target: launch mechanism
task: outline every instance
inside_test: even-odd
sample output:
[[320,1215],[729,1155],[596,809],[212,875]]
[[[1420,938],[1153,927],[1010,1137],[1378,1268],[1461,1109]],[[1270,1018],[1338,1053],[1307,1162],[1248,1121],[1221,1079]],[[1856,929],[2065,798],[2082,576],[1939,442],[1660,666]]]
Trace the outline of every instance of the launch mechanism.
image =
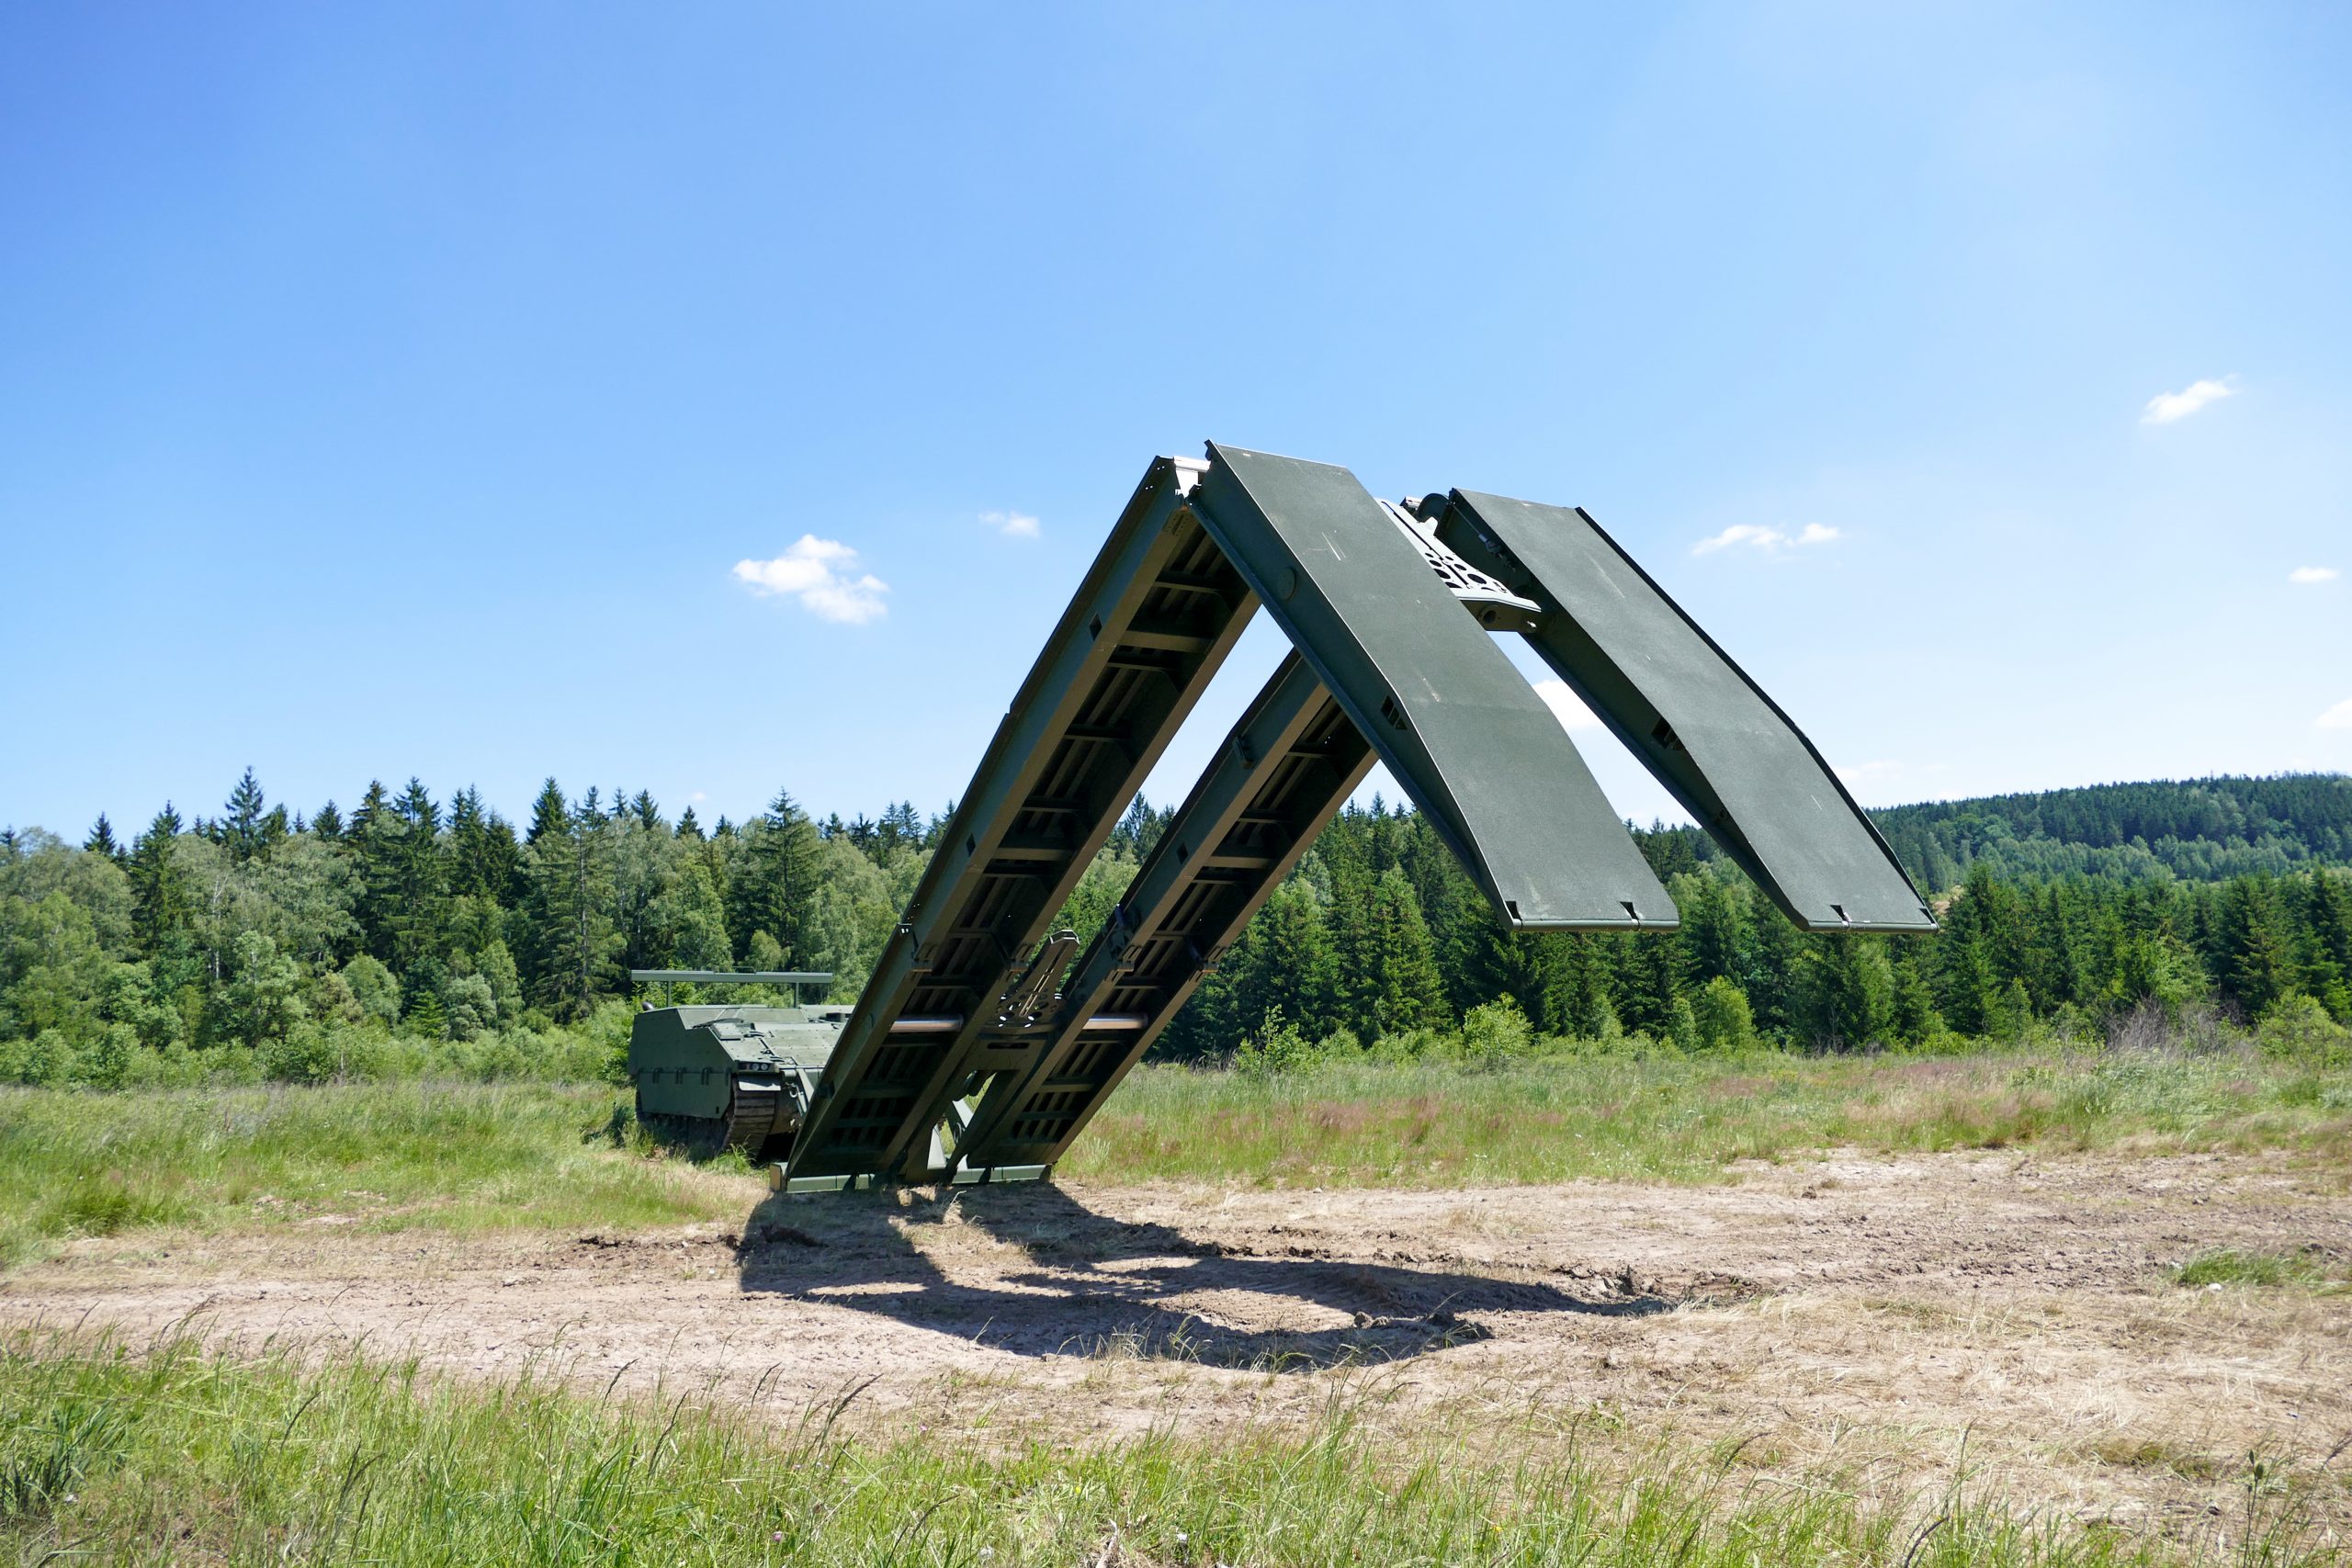
[[[1393,502],[1374,498],[1346,468],[1211,444],[1204,458],[1163,457],[1152,463],[1003,718],[860,999],[851,1008],[677,1008],[640,1014],[629,1060],[648,1121],[684,1142],[740,1146],[772,1161],[782,1190],[820,1191],[886,1182],[977,1183],[1044,1178],[1377,761],[1384,761],[1513,931],[1671,930],[1679,916],[1557,719],[1495,640],[1521,636],[1801,930],[1843,933],[1927,933],[1935,921],[1884,841],[1795,725],[1585,512],[1457,489]],[[1050,924],[1252,617],[1263,607],[1294,647],[1233,728],[1101,931],[1087,942]]]

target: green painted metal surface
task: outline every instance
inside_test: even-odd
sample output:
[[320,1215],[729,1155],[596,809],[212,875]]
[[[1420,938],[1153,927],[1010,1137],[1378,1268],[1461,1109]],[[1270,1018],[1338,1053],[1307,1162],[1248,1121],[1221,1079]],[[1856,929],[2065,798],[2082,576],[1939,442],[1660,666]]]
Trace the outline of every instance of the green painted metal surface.
[[1920,932],[1935,929],[1932,917],[1883,840],[1793,723],[1583,511],[1454,490],[1441,505],[1425,501],[1442,541],[1544,609],[1543,619],[1527,638],[1751,877],[1802,927],[1814,931]]
[[846,1010],[824,1007],[684,1006],[641,1010],[634,1019],[627,1064],[640,1121],[662,1135],[709,1149],[731,1144],[757,1157],[766,1147],[790,1140],[801,1123],[847,1016]]
[[[1532,930],[1662,930],[1677,913],[1556,719],[1487,634],[1522,633],[1792,916],[1815,930],[1914,931],[1933,926],[1881,840],[1788,719],[1582,513],[1456,491],[1411,511],[1373,499],[1346,469],[1212,444],[1207,462],[1162,457],[1147,473],[1001,724],[901,922],[813,1086],[779,1190],[819,1192],[897,1178],[961,1182],[1038,1179],[1049,1171],[1373,764],[1385,761],[1510,926]],[[1261,601],[1295,649],[1234,728],[1104,928],[1084,945],[1049,924]],[[764,1084],[755,1065],[737,1061],[738,1083]]]
[[1263,598],[1268,608],[1511,927],[1538,930],[1671,929],[1679,920],[1673,906],[1556,718],[1385,510],[1345,468],[1211,445],[1212,462],[1194,503],[1205,525]]
[[[1007,713],[848,1026],[791,1160],[794,1178],[925,1168],[930,1133],[970,1074],[1016,1071],[1030,1066],[1042,1036],[1007,1036],[998,1028],[1001,1000],[1026,972],[1054,918],[1247,623],[1256,600],[1185,505],[1203,465],[1163,457],[1149,468]],[[895,1027],[907,1016],[962,1020],[953,1032],[910,1032]]]
[[[1227,736],[1207,771],[1177,812],[1112,915],[1073,970],[1045,1048],[1028,1072],[997,1077],[983,1091],[956,1152],[963,1165],[1054,1164],[1191,995],[1214,961],[1303,856],[1317,832],[1368,773],[1375,754],[1305,660],[1294,650]],[[1100,1026],[1103,1018],[1140,1020],[1136,1027],[1113,1031]]]
[[634,969],[629,972],[633,983],[680,983],[828,985],[834,976],[831,972],[795,971],[735,971],[655,969]]

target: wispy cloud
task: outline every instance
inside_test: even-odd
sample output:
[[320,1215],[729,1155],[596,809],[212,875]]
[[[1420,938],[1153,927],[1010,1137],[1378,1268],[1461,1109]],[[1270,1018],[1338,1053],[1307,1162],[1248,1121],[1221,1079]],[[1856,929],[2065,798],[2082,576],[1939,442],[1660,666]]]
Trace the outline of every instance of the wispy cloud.
[[2315,727],[2329,729],[2352,729],[2352,697],[2338,703],[2319,716],[2314,721]]
[[1014,511],[989,511],[980,513],[980,520],[1007,537],[1032,539],[1039,537],[1041,531],[1040,520],[1036,516]]
[[1839,779],[1850,787],[1861,787],[1868,784],[1887,783],[1902,775],[1905,771],[1903,762],[1892,760],[1876,760],[1848,767],[1838,767],[1834,770]]
[[2161,393],[2148,400],[2140,422],[2146,424],[2159,424],[2176,422],[2198,412],[2210,404],[2235,394],[2234,376],[2219,379],[2199,379],[2181,391]]
[[1566,730],[1572,732],[1598,728],[1602,722],[1562,680],[1553,679],[1534,682],[1534,690],[1559,720]]
[[2335,581],[2341,576],[2340,571],[2336,568],[2323,566],[2302,566],[2290,570],[2288,581],[2291,583],[2301,585],[2317,585]]
[[858,551],[844,544],[806,534],[780,556],[768,560],[741,560],[733,568],[734,575],[759,594],[791,597],[820,619],[842,624],[861,625],[879,618],[888,612],[883,598],[888,586],[874,575],[858,571]]
[[1839,529],[1817,523],[1810,523],[1792,536],[1781,528],[1762,525],[1736,524],[1694,545],[1692,553],[1702,555],[1742,545],[1769,552],[1826,544],[1841,537]]

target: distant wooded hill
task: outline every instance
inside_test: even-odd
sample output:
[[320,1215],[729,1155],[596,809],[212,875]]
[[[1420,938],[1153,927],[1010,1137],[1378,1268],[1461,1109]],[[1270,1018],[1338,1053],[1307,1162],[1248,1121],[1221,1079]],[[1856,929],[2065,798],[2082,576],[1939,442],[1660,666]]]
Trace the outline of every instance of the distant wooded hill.
[[1928,889],[1950,890],[1981,860],[2003,877],[2080,874],[2133,879],[2169,874],[2205,882],[2256,872],[2280,873],[2318,863],[2352,864],[2352,776],[2312,773],[2118,784],[1898,807],[1870,813],[1910,872]]
[[[2352,775],[2311,773],[2118,784],[1889,807],[1869,812],[1916,881],[1932,894],[1955,889],[1980,862],[2003,878],[2047,879],[2075,875],[2130,881],[2169,876],[2203,883],[2258,873],[2278,874],[2320,865],[2352,865]],[[1686,869],[1715,857],[1715,847],[1694,827],[1637,831],[1652,863],[1663,872]]]

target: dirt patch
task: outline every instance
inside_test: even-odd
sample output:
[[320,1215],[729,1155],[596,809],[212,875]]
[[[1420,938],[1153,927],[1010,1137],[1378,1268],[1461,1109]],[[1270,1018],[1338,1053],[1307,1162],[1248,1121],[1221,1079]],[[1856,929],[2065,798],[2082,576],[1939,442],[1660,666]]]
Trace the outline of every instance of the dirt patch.
[[2004,1154],[1754,1168],[1737,1184],[1701,1190],[1602,1184],[1430,1192],[1046,1186],[762,1200],[747,1181],[741,1226],[469,1242],[345,1224],[266,1237],[92,1242],[0,1282],[0,1318],[109,1325],[140,1336],[187,1320],[217,1341],[355,1343],[465,1373],[508,1376],[528,1365],[623,1389],[702,1387],[793,1417],[854,1388],[854,1420],[989,1442],[1216,1430],[1239,1421],[1310,1419],[1339,1395],[1378,1422],[1446,1424],[1470,1440],[1500,1412],[1553,1414],[1622,1443],[1712,1441],[1762,1473],[1879,1472],[1924,1489],[1963,1480],[2044,1509],[2139,1524],[2197,1518],[2226,1504],[2249,1452],[2313,1467],[2352,1433],[2352,1296],[2302,1289],[2179,1289],[2167,1270],[2208,1249],[2352,1256],[2352,1207],[2339,1173],[2226,1156],[2041,1160]]

